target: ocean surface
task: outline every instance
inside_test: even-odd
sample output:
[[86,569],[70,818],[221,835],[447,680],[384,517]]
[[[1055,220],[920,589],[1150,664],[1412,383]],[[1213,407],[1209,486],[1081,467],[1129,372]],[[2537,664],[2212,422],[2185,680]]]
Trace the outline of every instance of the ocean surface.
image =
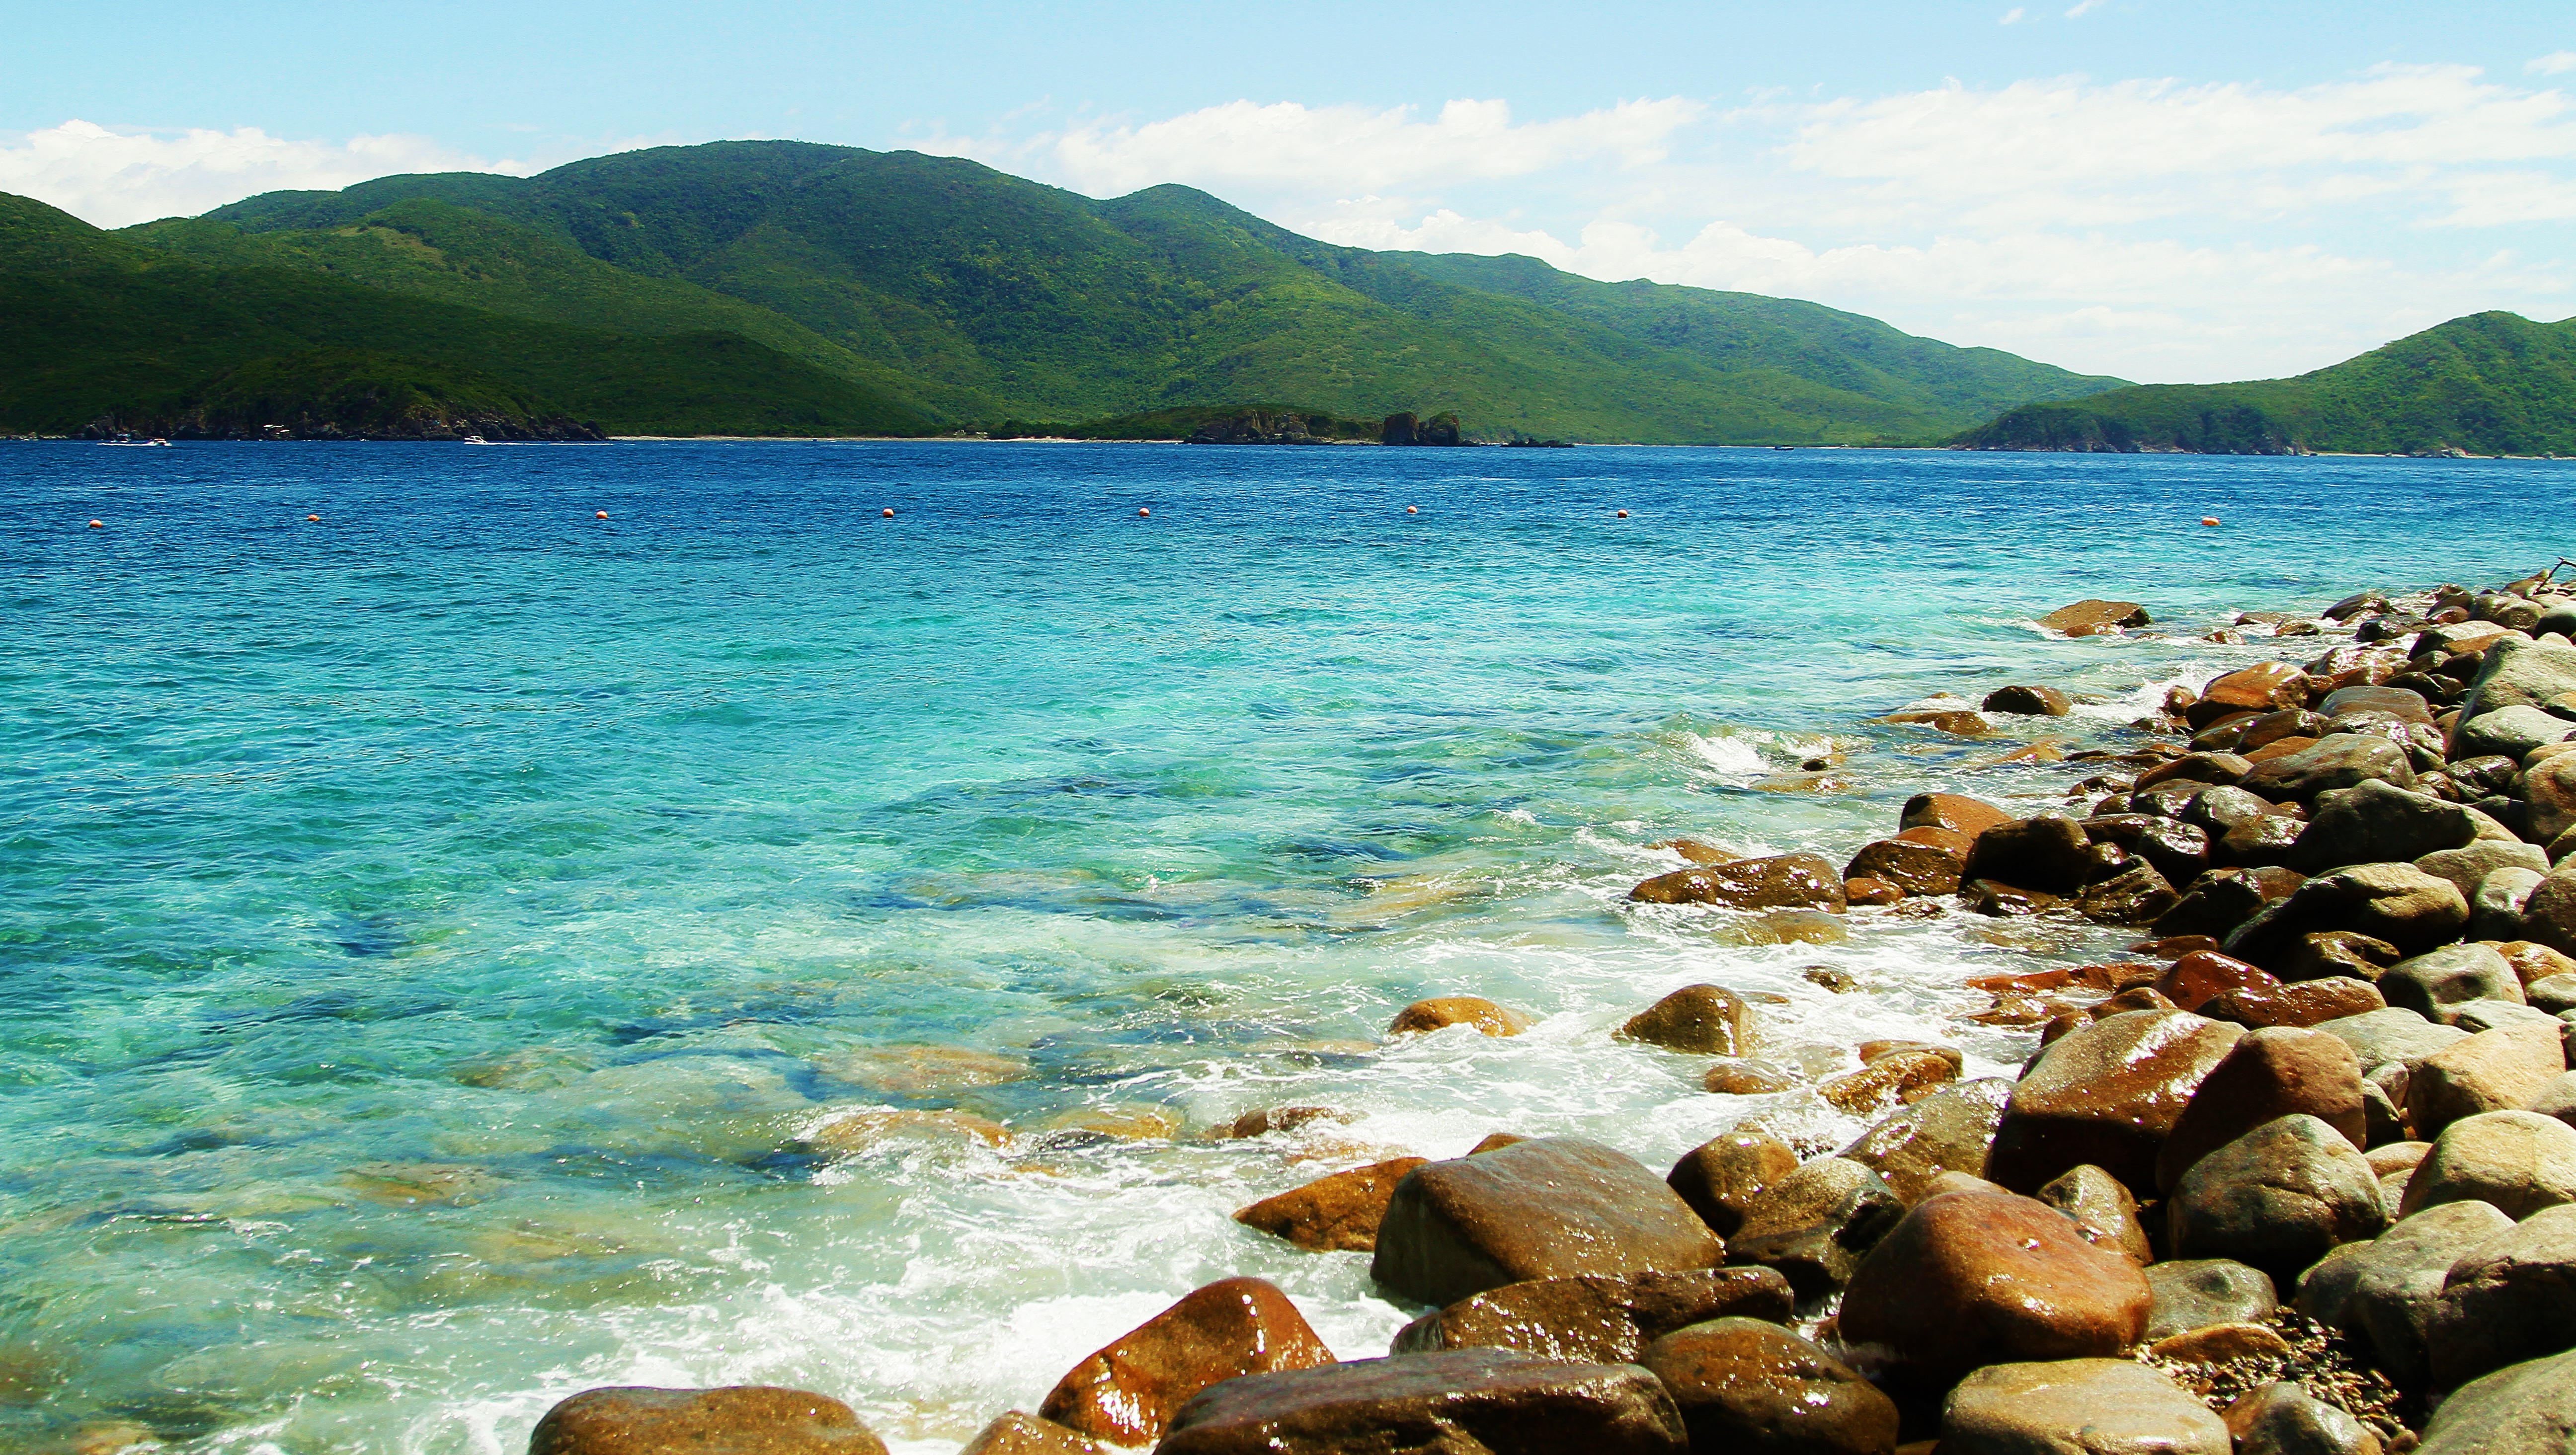
[[[2038,757],[2123,743],[2163,689],[2276,651],[2195,640],[2237,609],[2315,609],[2355,588],[2505,580],[2576,549],[2576,463],[1669,449],[1414,451],[1045,444],[185,445],[163,451],[0,443],[0,1449],[515,1453],[551,1401],[593,1384],[781,1382],[843,1397],[901,1452],[944,1452],[1194,1285],[1241,1272],[1275,1279],[1345,1358],[1375,1355],[1411,1313],[1372,1294],[1363,1254],[1308,1254],[1234,1224],[1235,1208],[1328,1171],[1403,1152],[1455,1156],[1490,1130],[1590,1135],[1656,1165],[1752,1115],[1827,1141],[1861,1128],[1811,1100],[1707,1095],[1700,1060],[1612,1040],[1618,1022],[1669,989],[1704,979],[1763,994],[1764,1055],[1825,1073],[1868,1036],[1943,1038],[2003,1075],[2031,1036],[1955,1023],[1974,971],[2096,956],[2127,936],[2017,922],[1855,913],[1841,942],[1784,944],[1760,917],[1624,904],[1678,833],[1746,852],[1815,848],[1839,862],[1931,786],[2041,808],[2087,769]],[[2078,713],[1969,740],[1870,720],[1914,698],[2014,681],[2090,694]],[[1489,995],[1539,1018],[1525,1036],[1380,1038],[1396,1008],[1443,992]],[[2146,602],[2159,625],[2121,640],[2054,640],[2029,618],[2093,594]],[[1303,1103],[1348,1115],[1253,1140],[1211,1137],[1246,1109]]]

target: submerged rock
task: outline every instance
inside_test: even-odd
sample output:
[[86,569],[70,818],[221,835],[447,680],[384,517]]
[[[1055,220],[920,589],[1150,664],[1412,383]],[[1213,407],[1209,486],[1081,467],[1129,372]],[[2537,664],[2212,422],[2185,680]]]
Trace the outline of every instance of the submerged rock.
[[1478,996],[1455,996],[1424,999],[1403,1008],[1387,1028],[1390,1035],[1415,1034],[1465,1024],[1488,1036],[1506,1037],[1521,1034],[1533,1023],[1529,1016]]

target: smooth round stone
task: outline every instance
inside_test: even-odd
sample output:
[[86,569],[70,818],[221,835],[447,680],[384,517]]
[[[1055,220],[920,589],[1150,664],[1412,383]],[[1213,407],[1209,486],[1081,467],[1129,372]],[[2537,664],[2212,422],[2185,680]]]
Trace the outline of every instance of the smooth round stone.
[[1970,1375],[1952,1391],[1944,1407],[1940,1448],[1943,1455],[2203,1455],[2232,1455],[2232,1438],[2224,1421],[2189,1393],[2156,1371],[2130,1360],[2095,1358],[1987,1366]]

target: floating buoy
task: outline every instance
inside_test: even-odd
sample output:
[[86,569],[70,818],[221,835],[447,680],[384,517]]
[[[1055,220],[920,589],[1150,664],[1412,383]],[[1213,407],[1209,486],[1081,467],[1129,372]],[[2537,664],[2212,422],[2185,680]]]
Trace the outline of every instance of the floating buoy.
[[1418,507],[1409,505],[1406,507],[1408,515],[1418,514]]
[[319,522],[322,518],[317,514],[309,514],[306,518],[308,522]]
[[88,528],[95,529],[103,528],[103,520],[93,519],[87,522]]
[[1624,519],[1629,518],[1630,511],[1624,509],[1618,509],[1615,516],[1620,519]]
[[885,518],[893,518],[896,513],[892,507],[886,507],[881,512],[881,516]]
[[1140,518],[1150,517],[1150,508],[1140,507],[1137,513]]
[[608,512],[601,510],[595,512],[595,518],[601,520],[605,520],[609,518]]
[[2220,518],[2213,516],[2209,516],[2202,518],[2201,524],[2206,527],[2216,527],[2221,525]]

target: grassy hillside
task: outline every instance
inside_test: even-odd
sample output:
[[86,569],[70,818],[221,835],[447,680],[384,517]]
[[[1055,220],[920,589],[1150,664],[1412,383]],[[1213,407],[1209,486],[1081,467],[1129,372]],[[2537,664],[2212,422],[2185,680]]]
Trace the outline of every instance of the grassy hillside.
[[2008,450],[2145,451],[2258,454],[2306,451],[2413,454],[2455,449],[2477,454],[2576,454],[2576,319],[2541,325],[2509,313],[2489,312],[2456,319],[2326,369],[2288,379],[2217,385],[2131,387],[2076,401],[2018,407],[1957,438],[1961,447]]
[[527,180],[464,175],[385,178],[337,193],[268,193],[188,223],[152,223],[132,236],[197,257],[303,268],[477,308],[645,334],[721,327],[956,422],[1089,419],[1284,397],[1342,418],[1453,411],[1487,432],[1680,442],[1872,442],[1939,439],[2013,402],[2076,397],[2113,384],[1988,351],[1956,349],[1818,306],[1686,289],[1591,283],[1525,259],[1436,258],[1332,247],[1282,230],[1186,187],[1160,187],[1103,203],[953,159],[778,141],[658,149],[580,162]]
[[246,423],[491,416],[593,420],[613,431],[689,433],[920,432],[931,424],[918,409],[730,332],[705,330],[654,337],[530,320],[362,285],[319,272],[177,256],[92,228],[44,204],[0,194],[0,394],[0,428],[39,433],[72,433],[107,415],[133,428],[167,431],[185,420],[223,418]]

